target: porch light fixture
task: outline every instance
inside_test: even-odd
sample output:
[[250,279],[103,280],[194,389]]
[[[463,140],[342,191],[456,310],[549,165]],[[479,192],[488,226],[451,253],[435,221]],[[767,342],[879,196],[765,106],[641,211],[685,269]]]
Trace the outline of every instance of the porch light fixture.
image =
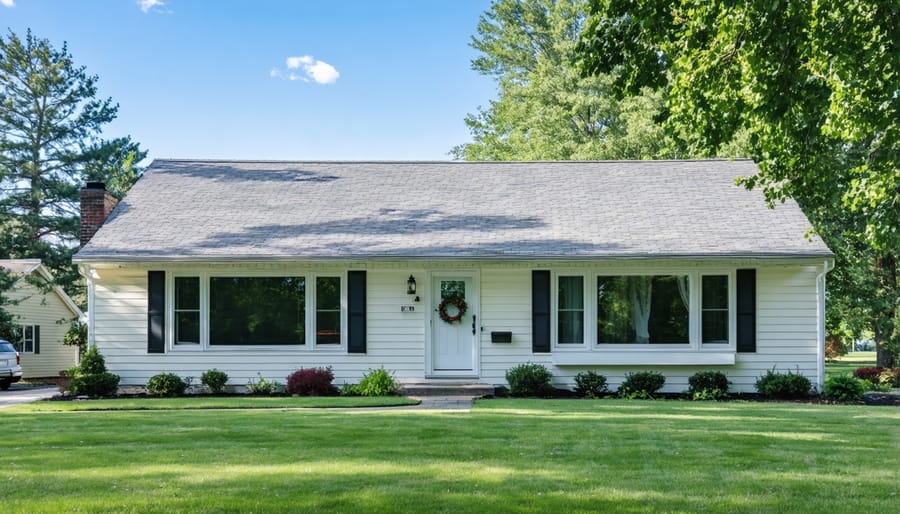
[[408,280],[407,281],[407,294],[411,295],[415,295],[416,293],[416,280],[414,276],[410,275]]

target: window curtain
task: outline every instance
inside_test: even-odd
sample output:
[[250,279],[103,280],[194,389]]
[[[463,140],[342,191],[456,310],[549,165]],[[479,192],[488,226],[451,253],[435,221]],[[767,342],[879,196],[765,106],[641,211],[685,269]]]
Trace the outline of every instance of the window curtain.
[[678,276],[676,277],[678,288],[679,293],[682,301],[686,309],[690,313],[689,299],[688,276]]
[[629,295],[631,303],[633,316],[633,324],[636,336],[637,343],[650,343],[649,330],[649,324],[651,304],[652,284],[652,276],[628,277],[629,289]]

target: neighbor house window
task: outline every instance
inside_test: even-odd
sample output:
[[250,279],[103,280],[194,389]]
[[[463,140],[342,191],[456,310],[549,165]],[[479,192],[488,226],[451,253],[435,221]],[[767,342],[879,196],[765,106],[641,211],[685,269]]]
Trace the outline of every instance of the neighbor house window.
[[209,345],[305,345],[306,281],[304,277],[209,277]]
[[690,342],[689,329],[689,280],[687,275],[648,275],[644,276],[597,276],[597,344],[685,344]]
[[175,336],[174,343],[178,345],[191,344],[195,345],[200,344],[200,277],[174,277],[174,306]]
[[701,279],[701,341],[705,344],[729,344],[729,312],[728,275],[704,275]]
[[584,344],[584,276],[558,276],[557,310],[557,344]]
[[341,343],[341,290],[340,277],[316,277],[315,315],[316,329],[316,345],[336,345]]
[[18,325],[16,328],[14,346],[19,353],[34,353],[35,341],[35,327],[32,325]]

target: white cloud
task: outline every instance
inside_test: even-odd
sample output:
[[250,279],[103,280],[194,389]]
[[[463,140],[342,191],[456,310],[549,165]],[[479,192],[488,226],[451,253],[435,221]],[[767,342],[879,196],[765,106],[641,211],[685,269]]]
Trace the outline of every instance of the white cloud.
[[0,4],[1,4],[6,7],[11,8],[15,6],[15,4],[14,0],[0,0]]
[[318,60],[311,56],[307,55],[286,57],[285,63],[288,70],[295,70],[302,71],[302,73],[296,73],[292,71],[285,73],[277,69],[270,70],[270,76],[277,78],[285,78],[292,81],[297,81],[310,82],[310,79],[319,84],[334,84],[341,74],[331,65],[323,61]]
[[142,12],[147,13],[155,8],[162,8],[166,5],[162,0],[139,0],[138,3]]

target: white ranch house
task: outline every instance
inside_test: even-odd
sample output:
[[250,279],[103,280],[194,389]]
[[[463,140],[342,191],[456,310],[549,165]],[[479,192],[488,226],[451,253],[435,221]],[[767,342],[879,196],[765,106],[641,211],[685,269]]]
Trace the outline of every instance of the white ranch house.
[[[124,385],[141,385],[160,371],[195,377],[214,367],[229,373],[231,385],[242,386],[258,375],[280,381],[300,367],[332,366],[338,384],[357,382],[366,370],[384,365],[401,383],[451,379],[495,385],[505,384],[505,371],[516,363],[535,362],[549,366],[556,387],[572,387],[575,374],[590,369],[606,375],[615,389],[629,371],[656,369],[667,377],[665,392],[685,391],[688,377],[699,370],[720,369],[731,379],[734,391],[753,392],[755,380],[768,369],[800,371],[821,388],[823,376],[825,278],[834,256],[818,237],[809,235],[810,223],[793,200],[769,209],[761,192],[735,186],[736,178],[758,173],[754,162],[743,160],[481,163],[445,162],[299,162],[156,160],[75,257],[88,281],[90,343],[97,346]],[[96,199],[103,185],[92,184],[82,192]],[[83,216],[98,216],[96,204],[87,202]]]

